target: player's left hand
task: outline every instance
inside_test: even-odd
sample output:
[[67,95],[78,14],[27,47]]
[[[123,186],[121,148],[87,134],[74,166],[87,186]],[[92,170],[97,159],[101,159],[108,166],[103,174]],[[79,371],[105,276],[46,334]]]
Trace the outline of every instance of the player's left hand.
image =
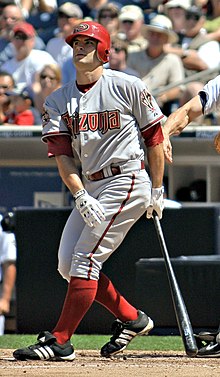
[[162,186],[159,188],[152,188],[150,204],[147,209],[146,215],[147,219],[149,219],[153,217],[153,211],[157,211],[156,212],[160,220],[162,217],[163,210],[164,208],[164,187]]

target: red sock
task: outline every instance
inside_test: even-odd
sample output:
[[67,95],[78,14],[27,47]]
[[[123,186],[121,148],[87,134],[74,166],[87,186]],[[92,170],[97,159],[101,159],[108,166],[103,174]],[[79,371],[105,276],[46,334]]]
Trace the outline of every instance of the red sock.
[[111,312],[113,313],[115,317],[120,319],[122,322],[127,321],[136,320],[138,316],[137,309],[127,302],[123,296],[116,290],[112,283],[108,278],[108,277],[101,272],[99,277],[97,293],[95,299],[98,302],[107,308]]
[[57,339],[57,343],[63,344],[70,339],[84,316],[92,304],[95,298],[97,290],[98,282],[94,280],[89,280],[81,278],[75,277],[71,277],[63,307],[60,317],[56,326],[52,332]]

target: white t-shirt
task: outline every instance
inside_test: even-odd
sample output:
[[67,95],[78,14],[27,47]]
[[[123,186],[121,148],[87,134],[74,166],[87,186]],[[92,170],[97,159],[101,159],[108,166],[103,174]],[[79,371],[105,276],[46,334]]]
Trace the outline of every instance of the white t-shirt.
[[40,71],[47,64],[56,64],[56,62],[53,58],[49,53],[45,51],[37,50],[33,49],[30,53],[24,60],[18,61],[15,57],[9,60],[2,65],[1,70],[9,72],[13,77],[18,88],[19,89],[29,86],[34,82],[35,73]]
[[46,47],[46,51],[54,58],[61,68],[62,68],[63,64],[67,59],[72,58],[73,54],[73,49],[67,44],[63,38],[59,37],[56,37],[49,40]]
[[[16,242],[14,233],[12,233],[6,232],[1,229],[0,232],[0,266],[9,261],[16,261]],[[2,280],[1,271],[1,267],[0,270],[0,281]]]

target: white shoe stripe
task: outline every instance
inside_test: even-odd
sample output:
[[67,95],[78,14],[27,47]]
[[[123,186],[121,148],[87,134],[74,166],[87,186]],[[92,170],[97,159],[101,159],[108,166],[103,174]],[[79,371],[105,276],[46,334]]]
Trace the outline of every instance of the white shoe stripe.
[[34,352],[38,355],[41,360],[45,360],[45,358],[42,353],[42,351],[41,353],[39,349],[35,349]]
[[50,356],[50,357],[54,357],[55,356],[53,350],[48,346],[46,346],[44,347],[46,351],[47,351]]
[[41,347],[37,349],[34,350],[35,353],[39,356],[41,360],[46,360],[51,358],[54,357],[54,354],[51,348],[47,346],[43,347]]

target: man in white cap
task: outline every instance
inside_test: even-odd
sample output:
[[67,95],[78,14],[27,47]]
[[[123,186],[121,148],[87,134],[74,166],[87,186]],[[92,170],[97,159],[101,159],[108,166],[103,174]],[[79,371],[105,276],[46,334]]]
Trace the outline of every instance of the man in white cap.
[[122,7],[119,16],[120,25],[120,29],[122,34],[122,38],[124,38],[128,43],[128,53],[142,50],[146,48],[146,40],[143,36],[142,33],[144,21],[144,14],[142,10],[139,6],[135,5],[127,5]]
[[[144,50],[128,54],[128,58],[127,63],[128,67],[135,69],[139,74],[141,78],[147,86],[150,91],[154,91],[169,84],[172,84],[180,81],[184,79],[184,70],[182,62],[180,58],[174,54],[170,54],[164,53],[164,47],[167,43],[171,44],[177,42],[178,38],[177,34],[172,29],[172,24],[168,17],[158,14],[151,20],[150,24],[145,25],[145,35],[147,43],[146,49]],[[181,88],[178,86],[164,92],[161,95],[157,96],[157,100],[162,108],[165,115],[169,115],[171,111],[174,111],[178,105],[178,99],[181,95]]]
[[191,0],[170,0],[164,4],[164,13],[169,17],[172,22],[173,26],[173,29],[176,33],[181,35],[184,31],[185,25],[185,15],[187,10],[191,5]]
[[75,24],[80,21],[83,17],[83,13],[78,5],[70,2],[66,2],[61,5],[58,9],[58,22],[59,34],[55,37],[49,40],[46,47],[46,51],[50,53],[50,54],[55,60],[62,69],[63,64],[68,58],[72,58],[72,48],[66,44],[65,39],[72,31]]

